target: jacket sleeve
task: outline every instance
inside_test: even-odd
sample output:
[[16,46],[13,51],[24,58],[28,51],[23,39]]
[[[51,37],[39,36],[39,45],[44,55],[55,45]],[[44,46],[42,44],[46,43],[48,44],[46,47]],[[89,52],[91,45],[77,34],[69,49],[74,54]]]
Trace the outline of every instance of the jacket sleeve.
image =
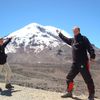
[[4,42],[3,46],[6,47],[7,45],[11,40],[11,38],[8,39],[8,40]]
[[95,56],[95,51],[92,45],[88,39],[87,37],[83,37],[85,38],[85,42],[86,48],[88,51],[90,55],[90,58],[95,59],[96,55]]
[[73,41],[73,38],[68,38],[66,37],[61,33],[60,32],[59,36],[64,42],[71,46]]

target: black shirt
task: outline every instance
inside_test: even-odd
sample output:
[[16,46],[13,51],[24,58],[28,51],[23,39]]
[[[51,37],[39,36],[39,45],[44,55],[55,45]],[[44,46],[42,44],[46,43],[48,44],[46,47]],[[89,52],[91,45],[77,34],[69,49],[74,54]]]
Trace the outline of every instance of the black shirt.
[[11,40],[12,39],[8,39],[7,41],[2,44],[4,45],[0,45],[0,63],[1,65],[6,63],[7,55],[6,53],[5,55],[5,48],[7,45]]
[[72,52],[73,62],[78,63],[83,63],[88,61],[88,57],[87,52],[88,51],[90,55],[90,58],[95,59],[95,52],[91,44],[87,38],[87,37],[80,34],[80,33],[76,36],[73,38],[69,38],[65,37],[61,32],[59,35],[61,39],[69,45],[72,46]]

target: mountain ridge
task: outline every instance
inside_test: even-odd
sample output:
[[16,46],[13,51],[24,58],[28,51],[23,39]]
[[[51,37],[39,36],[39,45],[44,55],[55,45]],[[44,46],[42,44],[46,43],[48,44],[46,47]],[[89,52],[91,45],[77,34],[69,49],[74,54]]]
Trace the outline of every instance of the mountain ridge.
[[[61,30],[64,35],[65,33],[67,37],[70,37],[70,35],[66,32],[65,31],[52,26],[43,26],[39,24],[35,23],[32,23],[20,29],[19,30],[12,33],[7,36],[8,37],[14,37],[11,42],[8,48],[9,48],[9,51],[8,52],[16,53],[19,48],[24,48],[24,52],[27,48],[34,49],[34,52],[39,52],[43,50],[45,49],[43,48],[53,47],[51,48],[58,46],[61,42],[62,44],[62,42],[58,36],[57,32],[55,31],[57,30]],[[11,48],[11,52],[10,50]]]

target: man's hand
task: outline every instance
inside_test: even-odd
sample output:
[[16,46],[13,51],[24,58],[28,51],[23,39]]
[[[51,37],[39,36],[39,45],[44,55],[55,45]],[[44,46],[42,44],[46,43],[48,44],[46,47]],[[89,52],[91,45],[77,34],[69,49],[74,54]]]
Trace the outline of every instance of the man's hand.
[[90,61],[94,62],[96,60],[91,58],[90,57]]
[[60,30],[56,30],[56,31],[58,34],[58,35],[62,32]]
[[9,37],[9,39],[12,39],[14,37]]
[[11,36],[13,37],[9,37],[9,39],[12,39],[16,36]]
[[90,63],[93,64],[95,63],[95,59],[91,58],[90,59]]

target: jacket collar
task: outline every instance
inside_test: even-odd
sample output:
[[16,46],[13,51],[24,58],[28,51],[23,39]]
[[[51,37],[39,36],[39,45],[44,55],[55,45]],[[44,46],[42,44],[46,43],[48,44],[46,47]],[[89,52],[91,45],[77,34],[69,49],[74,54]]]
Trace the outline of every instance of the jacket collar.
[[75,41],[79,41],[82,35],[81,34],[80,32],[77,36],[74,36]]

